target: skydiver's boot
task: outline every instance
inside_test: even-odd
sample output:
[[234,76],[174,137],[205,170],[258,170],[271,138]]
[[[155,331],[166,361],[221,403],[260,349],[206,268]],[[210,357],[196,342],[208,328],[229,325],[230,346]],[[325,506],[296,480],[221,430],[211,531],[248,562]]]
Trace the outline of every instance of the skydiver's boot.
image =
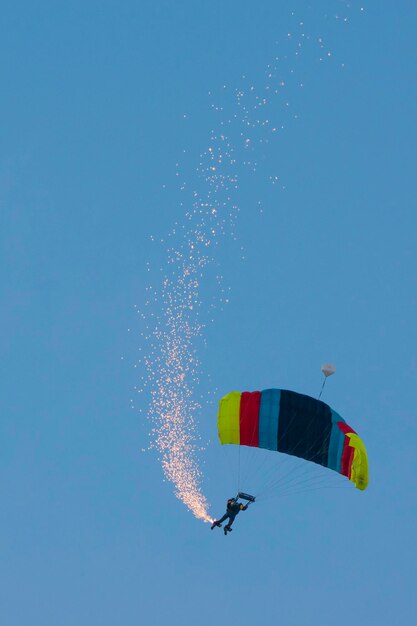
[[224,528],[224,534],[227,535],[227,532],[231,532],[232,530],[232,528],[228,525],[227,524]]
[[223,525],[215,520],[212,524],[211,529],[212,531],[216,526],[221,527],[223,527],[221,526]]

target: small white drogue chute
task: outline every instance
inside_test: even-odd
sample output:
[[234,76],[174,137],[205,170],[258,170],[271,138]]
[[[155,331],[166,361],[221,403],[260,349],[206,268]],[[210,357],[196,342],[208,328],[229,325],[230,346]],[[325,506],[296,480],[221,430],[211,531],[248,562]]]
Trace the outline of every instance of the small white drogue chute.
[[321,370],[324,376],[323,384],[322,385],[318,399],[320,399],[326,382],[327,378],[335,373],[336,369],[335,365],[331,363],[326,363],[321,366]]
[[335,365],[331,363],[326,363],[321,366],[321,370],[325,377],[327,378],[327,377],[332,375],[335,373],[336,369]]

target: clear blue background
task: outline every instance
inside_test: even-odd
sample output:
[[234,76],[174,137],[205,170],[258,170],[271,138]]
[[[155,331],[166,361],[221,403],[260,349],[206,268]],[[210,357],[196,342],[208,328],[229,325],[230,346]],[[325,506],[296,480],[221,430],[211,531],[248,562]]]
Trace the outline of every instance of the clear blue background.
[[[381,1],[347,8],[345,2],[263,2],[137,1],[3,2],[0,30],[1,123],[0,134],[0,248],[1,330],[0,465],[0,620],[6,626],[151,624],[278,623],[287,626],[414,623],[416,617],[416,430],[417,381],[416,120],[417,10],[412,3]],[[141,369],[132,367],[139,357],[140,337],[133,305],[143,303],[147,261],[163,262],[161,251],[148,236],[163,237],[181,216],[174,164],[182,157],[190,177],[207,142],[212,124],[208,90],[220,92],[222,84],[238,85],[243,73],[257,80],[272,57],[281,51],[292,20],[308,16],[307,31],[328,33],[334,61],[323,66],[313,54],[305,60],[305,90],[292,95],[299,117],[269,150],[267,166],[277,173],[285,186],[260,197],[243,172],[238,245],[225,241],[220,256],[226,281],[232,287],[230,304],[207,331],[207,347],[200,357],[219,392],[275,386],[316,394],[321,384],[320,363],[332,359],[339,367],[324,397],[357,428],[368,446],[372,479],[367,493],[350,490],[314,492],[255,506],[237,520],[234,534],[226,539],[195,519],[173,496],[154,454],[139,452],[147,443],[148,422],[130,402]],[[215,436],[215,408],[203,407],[199,421],[204,440],[212,439],[201,459],[213,515],[220,515],[231,486]],[[343,29],[324,16],[338,13],[352,17]],[[243,244],[245,261],[236,252]]]

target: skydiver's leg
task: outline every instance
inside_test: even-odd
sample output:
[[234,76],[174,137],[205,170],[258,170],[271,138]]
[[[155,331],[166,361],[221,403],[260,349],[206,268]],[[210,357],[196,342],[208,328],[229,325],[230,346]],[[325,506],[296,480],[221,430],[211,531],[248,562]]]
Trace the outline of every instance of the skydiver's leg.
[[214,521],[211,527],[212,530],[215,526],[219,526],[220,527],[223,522],[228,518],[228,514],[226,513],[218,520]]
[[227,525],[225,526],[224,531],[226,535],[228,531],[229,533],[232,529],[231,527],[233,523],[236,516],[232,516],[234,515],[230,516],[229,517],[229,521]]

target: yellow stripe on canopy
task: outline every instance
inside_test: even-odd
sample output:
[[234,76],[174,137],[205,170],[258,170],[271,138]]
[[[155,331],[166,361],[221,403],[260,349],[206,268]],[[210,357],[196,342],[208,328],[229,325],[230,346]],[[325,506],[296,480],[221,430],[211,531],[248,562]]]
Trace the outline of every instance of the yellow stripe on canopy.
[[350,440],[349,445],[354,448],[354,457],[352,462],[350,479],[358,489],[365,490],[368,485],[368,462],[366,449],[362,441],[358,435],[349,432],[348,436]]
[[219,401],[218,422],[218,431],[220,442],[223,444],[240,444],[240,407],[241,393],[235,391],[226,395]]

